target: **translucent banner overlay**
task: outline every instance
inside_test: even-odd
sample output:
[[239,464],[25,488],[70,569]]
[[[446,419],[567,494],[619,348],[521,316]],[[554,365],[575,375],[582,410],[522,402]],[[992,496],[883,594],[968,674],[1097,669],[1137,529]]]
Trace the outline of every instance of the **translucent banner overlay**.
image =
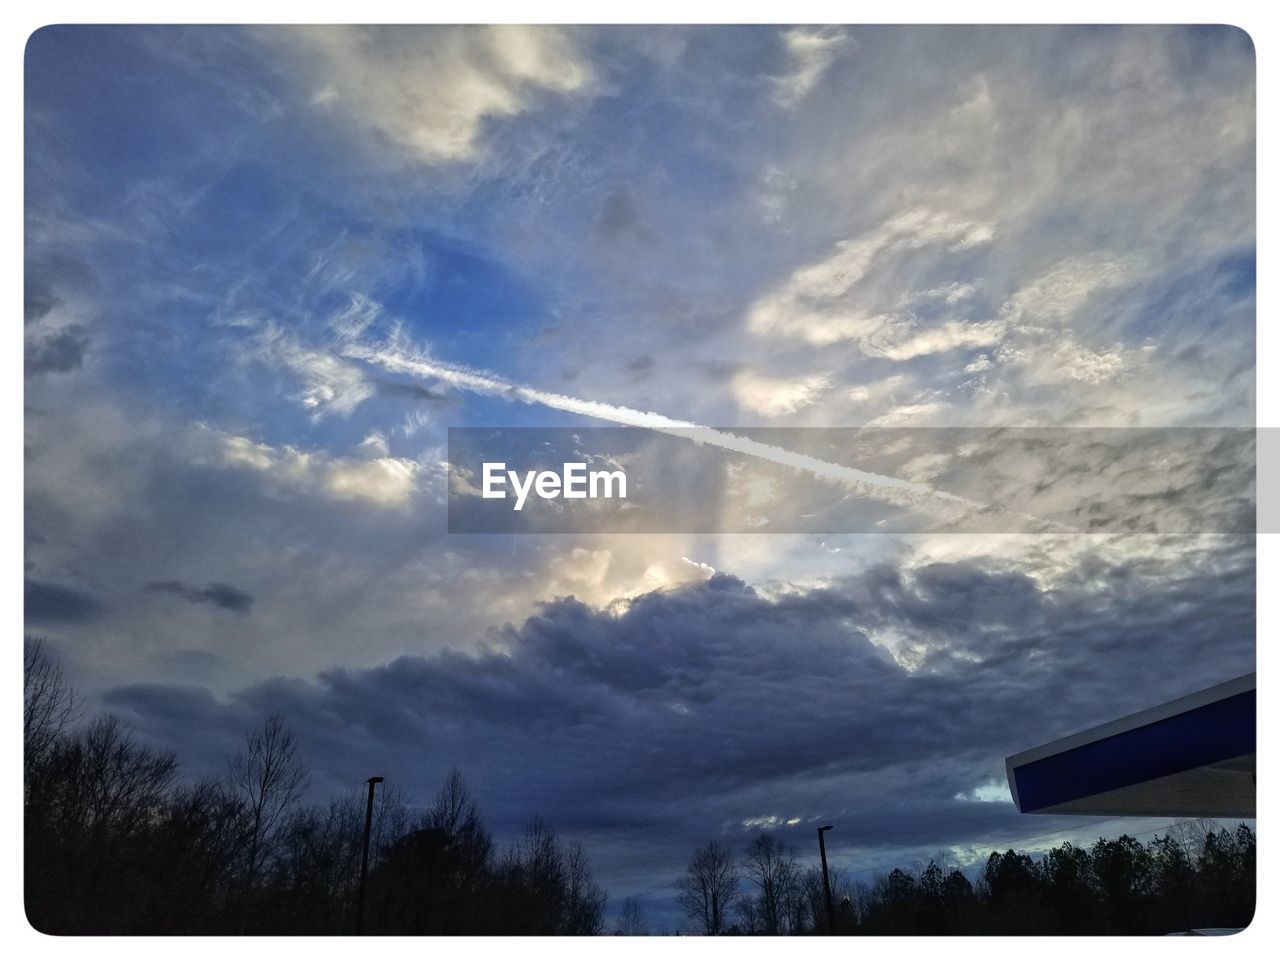
[[[1261,431],[1245,428],[635,428],[450,428],[448,522],[450,533],[933,533],[1234,534],[1255,532],[1274,512],[1257,508],[1256,484]],[[1265,443],[1262,460],[1273,460],[1274,444]]]

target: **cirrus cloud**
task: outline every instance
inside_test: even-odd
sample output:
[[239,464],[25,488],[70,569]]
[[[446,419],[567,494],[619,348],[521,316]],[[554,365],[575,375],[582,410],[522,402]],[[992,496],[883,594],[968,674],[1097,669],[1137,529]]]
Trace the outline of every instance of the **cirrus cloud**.
[[456,163],[475,159],[483,148],[486,124],[528,111],[541,94],[570,94],[585,89],[591,71],[566,30],[509,25],[465,27],[422,34],[393,27],[303,28],[272,34],[272,40],[296,50],[301,69],[311,72],[317,91],[311,100],[318,109],[337,110],[350,122],[370,129],[411,150],[422,162],[432,165]]

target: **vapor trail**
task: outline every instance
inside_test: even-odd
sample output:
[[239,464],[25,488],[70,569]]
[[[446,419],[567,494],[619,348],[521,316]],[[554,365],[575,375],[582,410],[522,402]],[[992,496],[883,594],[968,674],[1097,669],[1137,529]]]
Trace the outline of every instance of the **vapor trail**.
[[343,349],[344,356],[376,365],[389,372],[441,381],[468,391],[546,407],[627,426],[639,427],[688,439],[788,467],[846,486],[859,494],[870,495],[899,506],[947,505],[948,511],[985,509],[982,504],[917,483],[837,464],[696,423],[674,419],[658,413],[584,399],[513,383],[497,376],[386,347],[376,348],[352,343]]

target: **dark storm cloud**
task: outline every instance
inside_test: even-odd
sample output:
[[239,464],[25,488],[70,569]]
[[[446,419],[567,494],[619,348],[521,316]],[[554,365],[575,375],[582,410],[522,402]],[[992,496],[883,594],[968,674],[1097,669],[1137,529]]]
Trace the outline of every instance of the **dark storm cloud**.
[[81,327],[74,326],[29,342],[26,348],[26,370],[29,375],[66,372],[80,368],[91,340]]
[[252,595],[229,584],[214,582],[200,586],[176,580],[148,582],[143,588],[147,591],[172,594],[192,603],[210,603],[222,608],[245,614],[250,612],[255,599]]
[[276,678],[217,702],[201,689],[156,686],[117,688],[106,700],[161,746],[201,743],[195,765],[216,766],[238,733],[268,711],[283,711],[299,732],[323,790],[343,790],[377,768],[414,796],[429,796],[446,767],[458,763],[472,779],[495,826],[506,831],[537,810],[593,843],[603,869],[658,878],[674,874],[688,846],[707,836],[739,837],[770,817],[806,830],[811,817],[846,815],[844,841],[884,849],[924,849],[1022,836],[1030,831],[1009,804],[958,801],[979,786],[1001,781],[1004,755],[1253,669],[1253,546],[1233,540],[1164,554],[1164,559],[1128,565],[1088,556],[1057,577],[1053,589],[990,561],[935,563],[909,570],[885,566],[820,589],[766,596],[730,576],[636,598],[622,609],[600,611],[568,597],[546,604],[537,615],[497,633],[482,650],[400,658],[378,669],[325,671],[313,682]]
[[68,586],[28,579],[24,586],[24,615],[26,623],[39,624],[78,623],[92,620],[98,617],[103,609],[102,603],[92,594]]

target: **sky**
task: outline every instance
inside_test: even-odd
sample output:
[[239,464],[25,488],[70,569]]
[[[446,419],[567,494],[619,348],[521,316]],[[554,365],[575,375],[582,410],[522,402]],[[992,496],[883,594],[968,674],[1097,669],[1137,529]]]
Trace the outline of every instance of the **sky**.
[[[832,860],[852,872],[944,852],[960,864],[988,851],[1160,825],[1019,816],[1003,784],[1005,755],[1250,671],[1255,657],[1255,541],[1229,525],[954,533],[924,523],[901,535],[847,526],[834,533],[448,533],[447,428],[699,425],[720,428],[1252,428],[1255,402],[1254,50],[1236,28],[531,28],[47,27],[26,50],[25,510],[26,631],[46,637],[93,708],[119,713],[145,742],[177,751],[191,775],[217,771],[246,729],[274,710],[287,714],[314,768],[313,795],[347,791],[375,772],[422,801],[457,763],[500,837],[537,812],[586,846],[615,907],[631,895],[673,928],[672,886],[693,846],[714,837],[738,848],[769,827],[810,856],[813,824],[833,821]],[[1088,477],[1138,503],[1169,504],[1164,477],[1223,482],[1228,506],[1241,496],[1235,460],[1193,470],[1175,456],[1116,470],[1113,453],[1048,468],[1015,462],[986,496],[1023,508],[1064,476]],[[954,450],[893,460],[899,480],[945,489],[960,469]],[[786,500],[792,463],[784,457],[750,496]]]

